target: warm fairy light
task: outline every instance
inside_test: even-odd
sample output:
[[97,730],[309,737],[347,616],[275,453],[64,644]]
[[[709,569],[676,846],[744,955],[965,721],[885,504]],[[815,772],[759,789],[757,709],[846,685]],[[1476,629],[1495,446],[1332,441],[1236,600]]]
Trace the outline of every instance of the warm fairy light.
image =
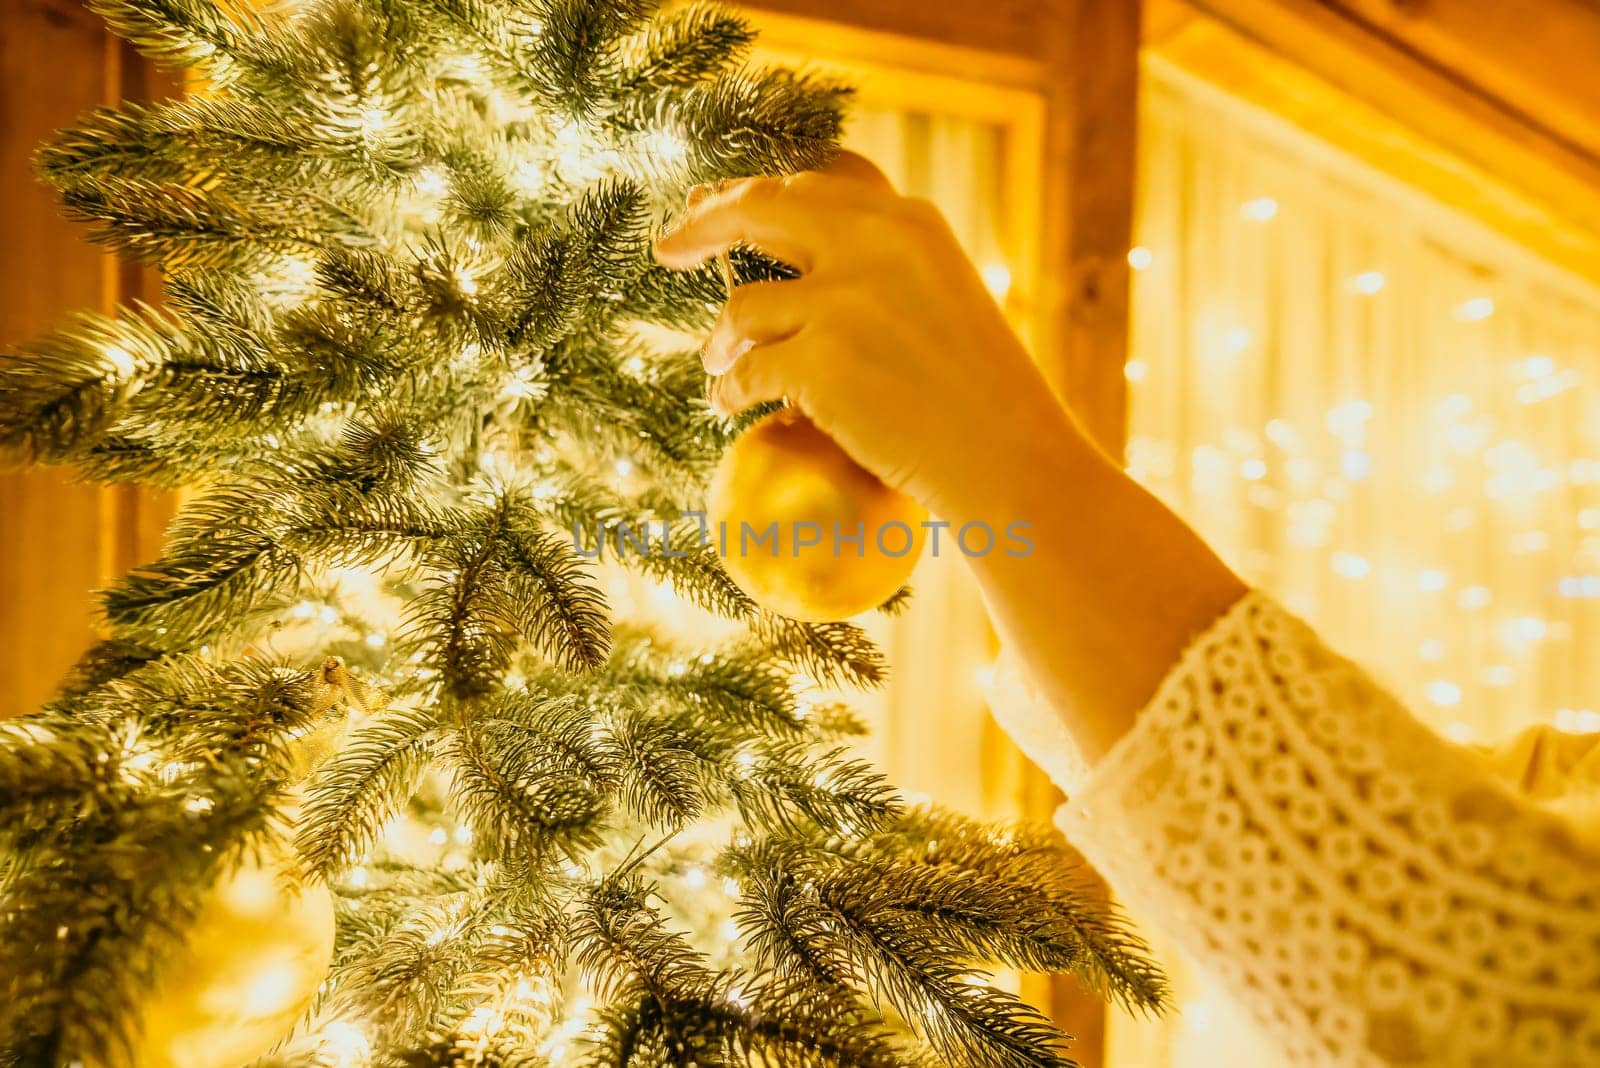
[[539,397],[543,392],[540,368],[529,366],[519,369],[507,384],[503,391],[503,395],[520,401]]
[[539,195],[551,178],[548,162],[544,157],[531,153],[524,156],[514,155],[508,176],[511,186],[524,196],[531,197]]
[[136,362],[132,354],[125,348],[116,344],[108,344],[102,348],[102,353],[112,372],[120,376],[131,376],[136,370]]
[[1371,270],[1356,275],[1352,280],[1353,287],[1358,293],[1369,296],[1374,295],[1381,291],[1386,283],[1386,277],[1381,271]]
[[1600,733],[1600,710],[1563,708],[1555,712],[1554,723],[1557,728],[1572,733]]
[[1223,346],[1229,353],[1237,354],[1248,348],[1252,340],[1252,333],[1248,328],[1241,326],[1235,326],[1226,331],[1223,338]]
[[1154,263],[1154,254],[1152,250],[1144,246],[1134,246],[1127,254],[1127,260],[1131,268],[1136,271],[1143,271],[1149,269]]
[[1330,562],[1335,573],[1344,578],[1354,580],[1366,578],[1371,573],[1371,564],[1367,558],[1359,554],[1342,551],[1332,553]]
[[1241,205],[1240,212],[1243,218],[1255,222],[1268,222],[1274,219],[1279,211],[1279,204],[1275,199],[1269,196],[1262,196],[1250,200]]
[[1372,419],[1373,408],[1369,401],[1357,399],[1336,406],[1328,410],[1325,419],[1329,432],[1342,441],[1351,442],[1359,441],[1365,433],[1367,423]]
[[438,166],[431,166],[419,170],[413,182],[416,192],[421,196],[435,199],[445,196],[449,191],[450,187],[448,177],[444,169]]
[[435,827],[430,832],[428,836],[428,841],[435,845],[443,845],[447,843],[448,839],[448,833],[443,827]]
[[1348,450],[1341,455],[1340,462],[1341,473],[1348,479],[1352,481],[1359,481],[1368,477],[1372,470],[1372,458],[1370,454],[1361,450]]
[[1476,297],[1463,302],[1454,308],[1453,314],[1456,319],[1463,322],[1477,322],[1487,319],[1495,313],[1496,309],[1495,301],[1488,297]]
[[1418,654],[1419,658],[1427,662],[1437,662],[1443,660],[1447,653],[1447,647],[1445,641],[1435,638],[1425,640],[1419,645]]
[[120,765],[125,777],[135,779],[154,768],[159,758],[155,746],[142,735],[135,733],[126,740]]
[[1441,569],[1426,569],[1418,573],[1417,583],[1418,589],[1424,592],[1436,592],[1444,590],[1448,583],[1448,575]]
[[1141,382],[1147,377],[1149,368],[1146,361],[1137,358],[1128,361],[1124,367],[1125,378],[1130,382]]
[[644,139],[643,146],[645,155],[656,165],[672,168],[680,166],[688,159],[689,145],[681,134],[671,129],[659,128],[651,131]]
[[331,1068],[359,1068],[366,1063],[372,1052],[371,1042],[364,1029],[349,1021],[339,1020],[328,1024],[321,1030],[321,1052],[331,1059]]
[[998,300],[1003,300],[1009,292],[1012,285],[1012,277],[1011,272],[1005,264],[997,263],[990,263],[982,267],[981,274],[985,285],[994,297]]
[[462,1035],[469,1038],[490,1035],[498,1029],[502,1016],[491,1005],[483,1004],[473,1009],[457,1026],[457,1031]]
[[1555,371],[1555,361],[1548,355],[1538,354],[1529,356],[1523,360],[1520,368],[1524,376],[1530,379],[1539,379],[1548,376]]
[[601,149],[579,123],[570,120],[560,121],[553,131],[555,156],[559,170],[563,178],[571,182],[585,182],[597,179],[605,174],[612,159],[612,154]]
[[708,874],[702,866],[694,865],[685,870],[683,877],[684,886],[691,890],[698,890],[704,888],[708,883]]
[[1458,594],[1457,599],[1458,605],[1465,609],[1480,609],[1488,606],[1493,601],[1493,596],[1489,588],[1479,585],[1474,585],[1461,590]]
[[1563,576],[1558,583],[1558,592],[1563,598],[1600,599],[1600,575],[1587,574]]
[[370,138],[380,133],[387,128],[389,121],[389,116],[381,107],[373,106],[362,111],[359,120],[359,127],[363,135]]
[[1447,680],[1436,680],[1428,685],[1426,692],[1429,700],[1435,704],[1444,707],[1456,706],[1461,701],[1462,691],[1458,685]]
[[1481,677],[1485,685],[1498,688],[1506,687],[1515,683],[1517,675],[1514,668],[1509,665],[1501,664],[1496,664],[1485,667]]

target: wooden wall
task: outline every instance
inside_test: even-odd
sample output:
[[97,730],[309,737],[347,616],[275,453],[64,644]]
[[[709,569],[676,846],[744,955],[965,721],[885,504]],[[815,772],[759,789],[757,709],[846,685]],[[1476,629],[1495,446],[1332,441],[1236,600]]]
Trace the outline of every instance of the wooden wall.
[[[0,205],[0,345],[13,345],[47,329],[73,307],[107,308],[118,298],[137,295],[149,286],[141,271],[124,269],[85,243],[79,230],[61,219],[53,194],[33,178],[29,163],[34,147],[88,108],[115,99],[145,96],[151,88],[145,65],[119,45],[76,0],[7,0],[0,40]],[[32,709],[49,696],[59,675],[94,637],[92,590],[153,551],[165,503],[127,488],[106,489],[73,483],[65,470],[0,471],[0,717]]]

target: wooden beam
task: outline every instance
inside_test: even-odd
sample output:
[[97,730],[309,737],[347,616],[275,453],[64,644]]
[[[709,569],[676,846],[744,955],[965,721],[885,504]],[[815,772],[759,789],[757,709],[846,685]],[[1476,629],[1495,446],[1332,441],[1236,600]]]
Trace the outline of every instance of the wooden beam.
[[[1547,114],[1530,112],[1535,97],[1505,100],[1467,71],[1458,71],[1365,18],[1321,0],[1150,0],[1146,25],[1146,48],[1232,93],[1253,102],[1496,229],[1556,263],[1586,277],[1600,280],[1600,157],[1592,154],[1572,125],[1556,128],[1561,108]],[[1575,35],[1587,39],[1589,19],[1570,22]]]
[[1057,16],[1049,22],[1045,61],[1054,74],[1047,86],[1046,175],[1042,246],[1045,251],[1041,358],[1055,385],[1098,443],[1114,456],[1121,456],[1126,431],[1126,387],[1123,371],[1127,355],[1129,311],[1129,250],[1136,193],[1137,115],[1141,6],[1137,0],[1112,4],[1090,0],[1057,0],[1047,5]]
[[[150,90],[143,62],[124,48],[78,0],[16,0],[7,10],[0,50],[0,194],[8,208],[0,217],[0,345],[14,345],[50,328],[75,307],[109,309],[114,300],[149,291],[149,280],[139,271],[123,267],[85,242],[80,229],[65,222],[53,194],[33,178],[30,161],[37,146],[91,107]],[[122,487],[107,489],[72,482],[70,471],[53,469],[0,472],[0,717],[34,709],[51,695],[62,673],[97,635],[92,591],[154,552],[155,533],[166,515],[162,499]]]
[[[0,216],[0,248],[6,249],[0,281],[0,343],[13,344],[51,327],[68,308],[105,306],[112,274],[103,255],[84,244],[79,233],[62,220],[54,196],[33,178],[29,160],[37,145],[81,112],[106,100],[113,69],[110,40],[98,20],[73,0],[27,0],[7,14],[0,45],[0,193],[8,207]],[[55,470],[0,474],[0,636],[0,716],[31,710],[48,697],[58,676],[94,637],[89,591],[101,582],[100,528],[103,502],[96,487],[71,484],[65,471]]]
[[920,42],[937,42],[1001,56],[1034,57],[1041,55],[1041,43],[1050,35],[1056,0],[988,0],[983,4],[953,3],[923,0],[745,0],[745,6],[885,33]]
[[1399,50],[1403,50],[1499,106],[1526,127],[1543,130],[1552,139],[1591,159],[1600,159],[1600,81],[1595,70],[1600,54],[1600,7],[1587,0],[1324,0],[1325,5]]

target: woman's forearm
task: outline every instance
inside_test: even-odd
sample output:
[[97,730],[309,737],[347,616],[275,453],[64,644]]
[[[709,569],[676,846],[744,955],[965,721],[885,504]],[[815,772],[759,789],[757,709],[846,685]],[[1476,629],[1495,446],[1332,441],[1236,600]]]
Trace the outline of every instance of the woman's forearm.
[[1095,762],[1126,731],[1188,642],[1242,596],[1246,587],[1188,526],[1101,453],[1050,397],[1012,422],[1003,440],[991,442],[993,477],[972,479],[951,495],[946,517],[955,527],[979,521],[1001,531],[1012,522],[1024,523],[1033,548],[1024,556],[995,551],[971,559],[991,614],[1007,646],[1055,708],[1065,711],[1067,726],[1086,761]]

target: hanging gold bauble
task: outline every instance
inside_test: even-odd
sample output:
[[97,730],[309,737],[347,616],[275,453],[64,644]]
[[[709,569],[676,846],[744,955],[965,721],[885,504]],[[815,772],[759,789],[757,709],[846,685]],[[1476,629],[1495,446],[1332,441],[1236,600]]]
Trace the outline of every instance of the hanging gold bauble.
[[334,943],[334,909],[330,890],[320,883],[302,882],[286,868],[286,854],[270,852],[224,876],[211,888],[181,946],[164,963],[152,987],[135,1010],[137,1034],[129,1063],[137,1068],[239,1068],[266,1053],[287,1034],[309,1006],[331,963]]
[[739,436],[721,459],[712,481],[709,506],[710,525],[726,570],[741,588],[762,607],[797,620],[817,622],[843,619],[880,606],[906,582],[921,553],[927,514],[916,502],[892,489],[850,458],[839,446],[796,409],[786,408],[763,418]]

